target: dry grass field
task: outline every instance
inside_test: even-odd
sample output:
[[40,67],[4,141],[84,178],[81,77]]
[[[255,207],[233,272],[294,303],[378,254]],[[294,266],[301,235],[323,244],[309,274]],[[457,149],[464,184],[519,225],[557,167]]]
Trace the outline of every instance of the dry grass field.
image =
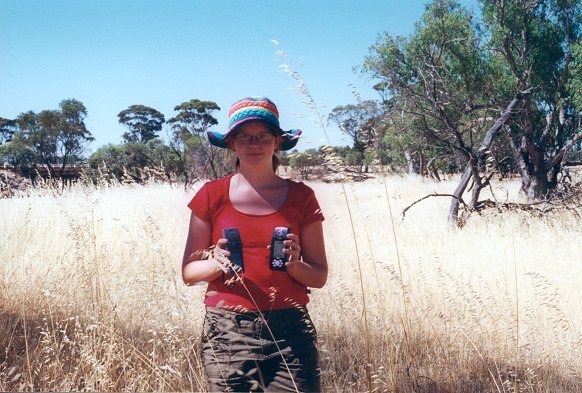
[[[539,219],[528,213],[490,211],[471,217],[462,231],[449,228],[446,219],[450,198],[429,198],[410,209],[402,221],[402,209],[431,192],[452,193],[455,181],[435,183],[422,178],[395,176],[353,184],[308,183],[315,189],[326,218],[324,225],[330,270],[328,285],[313,292],[309,308],[318,331],[325,392],[578,392],[582,391],[582,219],[564,210]],[[188,288],[181,283],[180,266],[189,213],[186,204],[200,184],[187,191],[175,186],[154,183],[144,186],[112,186],[98,189],[80,186],[60,194],[46,189],[0,202],[0,391],[205,391],[203,373],[197,351],[203,315],[203,286]],[[518,201],[518,183],[509,183],[494,191],[499,200]]]

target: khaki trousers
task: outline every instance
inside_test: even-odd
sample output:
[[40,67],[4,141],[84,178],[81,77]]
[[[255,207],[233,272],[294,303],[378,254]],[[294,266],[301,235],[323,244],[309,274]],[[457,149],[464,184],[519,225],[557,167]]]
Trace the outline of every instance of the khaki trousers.
[[249,312],[241,313],[207,306],[201,348],[201,353],[210,392],[247,392],[251,391],[274,392],[320,392],[320,373],[316,343],[316,331],[305,307],[263,312]]

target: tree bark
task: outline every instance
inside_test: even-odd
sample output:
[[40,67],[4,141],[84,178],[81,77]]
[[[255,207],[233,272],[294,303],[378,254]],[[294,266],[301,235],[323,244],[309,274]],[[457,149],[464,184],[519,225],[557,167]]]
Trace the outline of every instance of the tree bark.
[[405,148],[404,151],[405,156],[407,160],[408,166],[408,170],[409,174],[414,174],[416,173],[414,164],[412,152],[407,148]]
[[463,194],[472,177],[474,177],[476,182],[471,201],[470,207],[474,207],[478,199],[480,191],[486,184],[481,182],[480,176],[478,172],[478,163],[484,158],[492,143],[495,137],[508,120],[511,115],[524,98],[533,92],[532,88],[518,93],[508,105],[500,117],[496,121],[492,127],[488,130],[481,144],[474,157],[470,159],[458,185],[453,195],[449,211],[449,223],[459,226],[458,215],[459,204]]
[[508,130],[507,130],[514,157],[518,165],[518,169],[522,180],[521,190],[524,194],[530,203],[547,197],[548,193],[557,186],[558,178],[566,152],[580,140],[582,139],[582,132],[578,132],[559,149],[555,151],[549,158],[544,158],[544,153],[548,147],[544,144],[536,144],[531,138],[523,137],[520,146],[513,140]]
[[453,194],[449,211],[449,223],[454,225],[459,226],[458,218],[458,214],[460,199],[462,196],[473,174],[472,172],[471,165],[467,164],[466,168],[456,189]]

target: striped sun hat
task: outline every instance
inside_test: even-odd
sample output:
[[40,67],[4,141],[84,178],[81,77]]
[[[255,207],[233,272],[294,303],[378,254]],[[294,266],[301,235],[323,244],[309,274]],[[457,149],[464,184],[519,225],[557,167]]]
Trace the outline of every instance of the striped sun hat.
[[209,131],[207,133],[208,139],[214,145],[223,148],[227,148],[228,144],[227,139],[233,136],[240,125],[248,121],[257,120],[264,122],[274,133],[283,137],[282,150],[289,150],[296,146],[300,135],[302,131],[298,129],[283,131],[279,124],[279,113],[277,107],[272,101],[265,97],[248,97],[234,103],[229,112],[229,126],[228,130],[225,134]]

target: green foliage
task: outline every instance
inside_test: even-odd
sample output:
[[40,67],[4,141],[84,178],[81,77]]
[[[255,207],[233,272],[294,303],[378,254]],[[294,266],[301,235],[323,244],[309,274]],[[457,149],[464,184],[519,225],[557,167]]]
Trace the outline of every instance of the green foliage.
[[382,114],[382,110],[376,101],[366,100],[354,105],[339,106],[333,109],[328,117],[328,121],[336,123],[340,130],[352,139],[354,149],[363,154],[367,148],[371,146],[375,143],[376,127]]
[[367,167],[371,164],[375,155],[373,152],[379,141],[379,127],[383,114],[383,110],[376,101],[366,100],[354,105],[339,106],[333,109],[328,117],[328,121],[336,123],[340,130],[350,137],[353,142],[353,151],[344,156],[344,164],[351,166],[364,166],[364,170],[367,171]]
[[60,102],[60,110],[44,110],[39,113],[31,111],[22,113],[10,124],[17,127],[11,136],[11,140],[2,150],[2,159],[16,166],[30,169],[39,164],[46,165],[53,176],[59,174],[58,166],[62,171],[67,163],[78,161],[84,152],[84,144],[94,139],[86,127],[84,121],[87,111],[83,103],[74,99],[67,99]]
[[226,171],[224,159],[208,141],[203,137],[210,127],[219,123],[212,113],[220,108],[215,102],[193,99],[177,106],[173,109],[179,113],[167,122],[172,125],[172,136],[169,144],[177,165],[177,173],[186,183],[201,175],[212,178],[217,178],[223,175]]
[[307,179],[316,172],[325,161],[323,154],[315,149],[309,149],[304,152],[299,152],[296,150],[292,151],[287,157],[289,166],[300,173],[302,179]]
[[212,115],[212,112],[221,108],[213,101],[202,101],[197,99],[193,99],[177,106],[173,109],[179,113],[167,122],[172,125],[174,129],[178,128],[183,132],[185,131],[191,134],[200,134],[205,133],[208,129],[210,127],[219,123]]
[[483,17],[490,33],[489,45],[498,50],[493,52],[493,56],[502,56],[507,64],[506,70],[510,70],[517,84],[516,88],[522,90],[532,86],[538,87],[543,94],[552,96],[558,88],[559,79],[566,55],[570,51],[571,47],[579,38],[580,8],[578,2],[570,0],[558,1],[553,0],[529,1],[518,1],[482,0],[483,8]]
[[375,86],[385,94],[386,113],[381,132],[383,146],[392,146],[392,161],[400,163],[408,161],[414,156],[420,156],[429,147],[437,156],[446,152],[452,156],[456,150],[464,153],[467,159],[478,136],[484,134],[485,124],[480,119],[487,118],[488,102],[487,92],[492,90],[488,62],[480,46],[481,37],[471,17],[458,3],[451,1],[436,1],[429,4],[421,21],[417,23],[415,33],[409,37],[392,36],[386,33],[371,49],[371,55],[366,58],[363,69],[382,81]]
[[95,183],[103,179],[107,180],[126,181],[141,183],[150,178],[155,178],[162,179],[169,178],[176,170],[175,164],[172,160],[172,155],[168,146],[163,143],[160,139],[152,139],[146,143],[136,142],[131,142],[118,145],[109,144],[100,148],[91,155],[88,160],[89,168],[89,176]]
[[154,109],[134,104],[118,115],[121,122],[127,125],[130,131],[123,136],[126,143],[118,146],[108,145],[101,148],[91,155],[89,162],[92,178],[96,181],[100,176],[121,181],[131,181],[142,182],[152,177],[161,177],[175,181],[182,181],[187,185],[200,178],[217,178],[227,173],[230,169],[222,149],[215,148],[203,137],[208,128],[219,123],[211,113],[220,109],[215,102],[193,99],[174,107],[178,114],[166,122],[171,128],[170,140],[166,143],[156,136],[165,121],[163,115]]
[[10,142],[14,133],[16,132],[17,128],[16,121],[0,117],[0,145],[7,142]]
[[[530,198],[541,198],[556,185],[556,180],[565,152],[582,138],[580,127],[581,82],[580,71],[580,36],[581,8],[575,0],[482,0],[483,24],[476,24],[471,15],[453,0],[434,0],[426,6],[426,10],[411,36],[405,37],[384,34],[370,49],[370,54],[365,60],[362,70],[380,81],[374,87],[383,95],[385,110],[379,131],[380,147],[388,151],[387,157],[393,162],[403,162],[402,154],[412,169],[411,159],[418,157],[421,163],[447,154],[458,168],[477,157],[477,149],[485,135],[512,99],[526,89],[534,89],[534,94],[523,100],[523,105],[509,118],[506,138],[499,139],[486,154],[495,161],[512,165],[513,170],[519,170],[523,180],[523,187]],[[482,170],[486,163],[481,161],[475,164]]]
[[582,106],[582,42],[578,42],[572,46],[572,60],[570,70],[572,76],[568,83],[568,89],[572,97],[572,103],[579,111]]
[[[127,162],[126,154],[124,152],[124,145],[118,145],[108,144],[101,147],[91,154],[88,161],[92,174],[97,175],[98,172],[101,172],[102,176],[111,176],[117,179],[121,179],[124,173],[124,169]],[[96,175],[91,177],[96,178]],[[107,173],[109,175],[102,175]]]
[[129,143],[136,142],[141,142],[145,143],[155,138],[165,122],[165,118],[163,114],[156,110],[150,107],[142,105],[131,105],[128,109],[121,111],[118,115],[119,123],[124,124],[129,130],[129,132],[124,133],[123,136],[124,141]]
[[345,155],[344,160],[345,165],[350,166],[361,166],[363,163],[364,158],[362,154],[360,152],[356,151],[350,151]]
[[40,162],[32,149],[28,148],[28,147],[23,139],[17,137],[12,139],[11,141],[0,146],[0,161],[5,162],[16,167],[20,167],[22,169],[32,168],[41,163]]
[[[482,0],[484,20],[490,31],[489,45],[492,50],[492,57],[506,66],[499,68],[499,74],[506,74],[497,80],[495,87],[499,97],[510,89],[521,90],[532,87],[536,90],[534,96],[525,102],[520,114],[512,118],[511,127],[507,134],[516,164],[522,178],[522,187],[529,199],[545,198],[558,184],[558,177],[566,152],[582,139],[580,127],[580,78],[579,73],[580,49],[580,34],[582,18],[582,8],[577,1],[567,0],[513,1]],[[513,84],[507,83],[513,79]]]
[[74,155],[80,155],[84,151],[83,144],[95,140],[87,129],[84,120],[87,115],[87,111],[83,103],[77,100],[71,99],[66,99],[59,103],[61,120],[61,126],[60,130],[57,134],[57,144],[61,157],[68,157]]

